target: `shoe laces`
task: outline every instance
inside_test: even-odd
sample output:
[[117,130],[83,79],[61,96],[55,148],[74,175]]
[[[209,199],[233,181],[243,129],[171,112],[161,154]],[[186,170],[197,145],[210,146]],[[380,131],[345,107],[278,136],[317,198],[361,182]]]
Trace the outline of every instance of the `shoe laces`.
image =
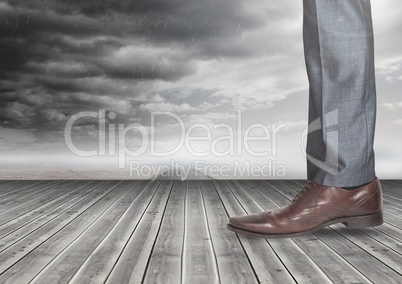
[[311,186],[311,182],[310,182],[304,186],[302,190],[300,190],[297,194],[292,200],[292,202],[296,201],[299,197],[305,193],[307,189],[311,189],[310,184]]

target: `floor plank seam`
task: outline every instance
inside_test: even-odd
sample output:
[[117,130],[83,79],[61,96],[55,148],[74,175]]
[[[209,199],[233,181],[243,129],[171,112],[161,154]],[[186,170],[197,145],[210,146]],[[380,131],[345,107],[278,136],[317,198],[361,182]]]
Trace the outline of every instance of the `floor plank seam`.
[[[252,264],[250,257],[245,248],[243,243],[242,243],[238,234],[235,234],[238,242],[241,247],[244,254],[247,259],[248,263],[251,268],[258,283],[262,283],[261,282],[253,265]],[[214,181],[212,181],[212,184],[217,194],[222,205],[225,210],[226,214],[228,218],[230,217],[227,207],[226,207],[224,202],[223,202],[221,194],[219,194],[219,192]]]
[[175,180],[171,185],[170,188],[167,200],[166,201],[162,215],[161,221],[160,221],[156,235],[152,247],[147,263],[145,268],[141,283],[143,283],[145,282],[146,274],[147,274],[151,259],[152,255],[154,251],[155,246],[161,229],[168,203],[171,196],[174,185]]
[[[53,258],[36,276],[29,282],[35,282],[37,278],[47,270],[49,266],[59,258],[70,248],[77,242],[79,241],[82,236],[86,233],[91,230],[91,229],[98,221],[102,219],[102,217],[108,213],[109,209],[113,207],[113,205],[117,204],[122,197],[124,196],[127,191],[125,191],[114,201],[107,207],[105,209],[95,220],[70,243],[62,250],[56,255]],[[119,182],[107,195],[109,194],[124,182]]]
[[[161,181],[160,180],[157,188],[152,196],[149,201],[145,209],[142,213],[140,218],[135,228],[134,227],[128,239],[116,260],[113,266],[105,279],[104,283],[107,283],[113,271],[121,258],[122,254],[123,256],[124,251],[132,238],[135,232],[141,221],[141,220],[144,216],[147,209],[151,203],[161,183]],[[144,188],[143,190],[146,190],[147,188],[151,183],[150,181]]]
[[[99,242],[87,256],[83,260],[81,264],[77,269],[71,276],[68,282],[69,283],[74,283],[74,279],[79,272],[80,272],[81,268],[85,266],[88,261],[91,257],[99,248],[111,233],[116,227],[119,223],[119,221],[124,217],[125,211],[110,229]],[[128,189],[119,199],[125,196],[133,187],[139,183],[139,181],[137,181],[132,185],[128,188]],[[127,180],[123,180],[122,184],[129,181],[127,181]],[[129,205],[126,209],[126,212],[130,207]],[[138,197],[138,196],[139,195],[135,196]]]
[[209,226],[209,222],[207,212],[205,207],[205,203],[204,196],[202,192],[202,189],[199,183],[198,182],[200,194],[201,195],[201,199],[204,215],[206,226],[206,230],[207,230],[211,246],[212,251],[214,258],[214,264],[218,278],[220,284],[221,283],[221,279],[219,270],[217,258],[215,249],[214,244]]
[[163,281],[184,284],[205,280],[209,283],[309,283],[313,284],[332,283],[402,283],[402,222],[400,202],[402,198],[402,180],[382,180],[384,224],[373,228],[349,229],[339,222],[308,235],[284,239],[258,239],[227,231],[226,218],[264,212],[288,205],[305,184],[307,180],[226,179],[194,180],[165,179],[161,178],[152,180],[40,180],[0,181],[0,216],[3,223],[0,227],[0,282],[5,284],[20,283],[40,284],[63,283],[77,284],[136,283],[154,283]]
[[[35,232],[40,229],[47,224],[52,221],[59,216],[70,209],[70,208],[75,205],[70,205],[72,206],[65,209],[65,210],[60,212],[60,213],[38,227],[37,227],[33,230],[29,232],[30,233],[24,236],[21,236],[21,239],[17,240],[13,243],[9,244],[9,246],[7,247],[2,248],[2,249],[0,252],[0,253],[9,247],[20,241],[24,238]],[[10,232],[6,235],[2,236],[0,239],[2,239],[8,236],[14,232],[28,225],[36,220],[41,217],[45,215],[46,215],[47,212],[45,212],[41,215],[39,215],[34,219],[18,227],[14,230]],[[67,199],[66,201],[58,205],[57,207],[53,208],[50,210],[48,211],[51,211],[56,208],[65,203],[69,201]],[[27,214],[33,211],[37,210],[37,208],[25,213]],[[70,198],[73,199],[74,197]]]
[[[61,231],[72,222],[77,218],[84,212],[87,210],[99,201],[99,200],[95,202],[90,206],[78,215],[71,220],[58,230],[44,240],[36,246],[34,247],[21,258],[19,259],[11,265],[6,269],[0,273],[0,276],[4,274],[5,273],[22,260],[27,256],[33,252],[38,248],[44,243],[57,234]],[[29,235],[32,235],[36,230],[35,230],[25,237],[29,237]],[[109,192],[113,190],[113,188],[109,191]],[[18,243],[17,241],[15,244]]]

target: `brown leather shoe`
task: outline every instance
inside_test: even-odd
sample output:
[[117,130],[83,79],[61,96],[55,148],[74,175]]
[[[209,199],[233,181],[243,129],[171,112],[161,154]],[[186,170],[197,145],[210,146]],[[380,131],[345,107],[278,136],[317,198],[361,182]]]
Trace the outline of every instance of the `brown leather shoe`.
[[349,228],[360,228],[376,226],[383,224],[382,201],[382,193],[381,184],[377,178],[372,182],[355,190],[347,190],[337,187],[322,186],[310,181],[298,195],[293,199],[292,203],[284,207],[269,211],[251,215],[235,217],[230,218],[227,228],[235,232],[255,237],[269,238],[292,237],[311,233],[319,229],[332,224],[341,222]]

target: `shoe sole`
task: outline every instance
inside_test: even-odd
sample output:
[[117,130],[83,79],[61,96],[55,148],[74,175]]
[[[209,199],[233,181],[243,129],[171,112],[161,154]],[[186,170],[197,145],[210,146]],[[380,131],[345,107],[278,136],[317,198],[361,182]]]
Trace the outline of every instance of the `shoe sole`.
[[245,235],[258,238],[286,238],[300,236],[310,234],[324,227],[337,223],[342,223],[349,229],[360,229],[370,227],[378,226],[383,224],[383,211],[373,214],[360,216],[339,218],[321,224],[311,229],[304,231],[292,233],[280,234],[266,234],[250,231],[245,230],[235,227],[230,224],[226,225],[228,229],[234,232]]

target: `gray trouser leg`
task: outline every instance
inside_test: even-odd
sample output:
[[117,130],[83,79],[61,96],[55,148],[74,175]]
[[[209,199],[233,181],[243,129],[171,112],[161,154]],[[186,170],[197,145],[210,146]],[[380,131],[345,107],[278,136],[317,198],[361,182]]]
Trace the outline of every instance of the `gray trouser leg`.
[[325,185],[345,187],[358,185],[372,181],[375,177],[373,145],[376,113],[376,89],[375,84],[373,32],[370,0],[303,0],[304,10],[304,22],[303,31],[306,65],[310,85],[309,102],[309,126],[307,140],[307,175],[309,180]]

